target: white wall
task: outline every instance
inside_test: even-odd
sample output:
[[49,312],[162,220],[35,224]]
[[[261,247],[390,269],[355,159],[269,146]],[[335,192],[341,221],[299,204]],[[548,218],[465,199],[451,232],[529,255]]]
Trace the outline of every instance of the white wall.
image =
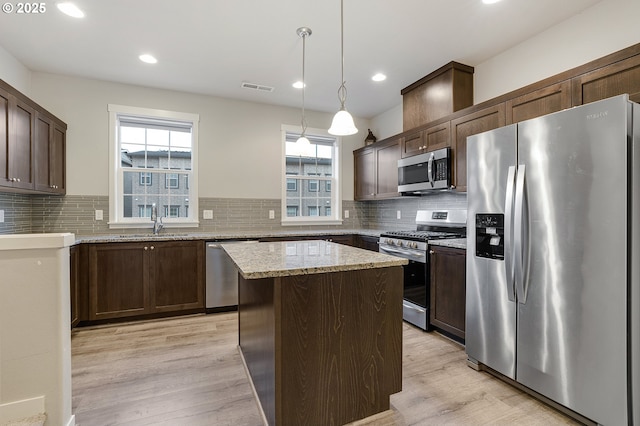
[[31,87],[31,71],[10,54],[3,48],[0,45],[0,78],[10,85],[26,95],[30,97]]
[[[67,195],[108,195],[108,123],[107,104],[117,104],[200,114],[199,139],[199,191],[201,197],[252,198],[280,199],[281,195],[281,124],[300,125],[300,109],[266,105],[194,94],[141,87],[80,78],[34,72],[32,78],[33,99],[68,124],[67,143]],[[353,200],[353,150],[362,146],[369,122],[365,120],[355,120],[360,133],[342,139],[342,199]],[[333,114],[306,111],[308,128],[329,128]]]
[[479,103],[583,64],[640,42],[640,26],[638,22],[640,15],[640,0],[603,0],[585,11],[510,49],[476,66],[474,76],[474,102]]
[[[480,64],[474,65],[474,103],[479,103],[583,64],[640,42],[640,26],[637,21],[640,14],[640,0],[603,0],[582,13],[562,22],[510,49]],[[384,138],[400,132],[402,128],[402,116],[395,113],[395,108],[372,119],[372,124]],[[402,103],[397,108],[402,109]]]
[[403,132],[403,116],[402,118],[403,107],[402,103],[395,107],[375,117],[371,121],[371,129],[378,140],[380,140],[397,134]]

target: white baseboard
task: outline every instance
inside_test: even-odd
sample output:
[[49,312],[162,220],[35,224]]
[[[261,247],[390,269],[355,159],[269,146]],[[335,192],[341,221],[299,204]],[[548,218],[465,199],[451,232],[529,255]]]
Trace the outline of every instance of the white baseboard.
[[69,421],[66,426],[74,426],[76,425],[75,420],[75,415],[71,415],[70,419],[69,420]]
[[0,405],[0,424],[3,424],[7,422],[29,417],[37,415],[45,412],[45,397],[43,396],[12,402]]

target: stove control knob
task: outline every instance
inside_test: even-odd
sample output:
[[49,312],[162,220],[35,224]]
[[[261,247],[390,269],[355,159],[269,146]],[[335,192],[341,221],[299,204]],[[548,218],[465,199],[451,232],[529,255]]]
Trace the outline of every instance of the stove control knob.
[[397,244],[400,248],[401,247],[403,246],[403,242],[402,241],[398,241]]
[[417,249],[417,244],[416,242],[412,242],[411,244],[410,242],[410,247],[415,249],[416,247]]

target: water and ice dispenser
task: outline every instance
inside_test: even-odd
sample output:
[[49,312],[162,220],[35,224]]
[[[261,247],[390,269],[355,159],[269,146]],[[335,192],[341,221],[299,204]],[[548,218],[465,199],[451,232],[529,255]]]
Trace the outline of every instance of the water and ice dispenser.
[[504,214],[476,214],[476,256],[486,258],[504,260]]

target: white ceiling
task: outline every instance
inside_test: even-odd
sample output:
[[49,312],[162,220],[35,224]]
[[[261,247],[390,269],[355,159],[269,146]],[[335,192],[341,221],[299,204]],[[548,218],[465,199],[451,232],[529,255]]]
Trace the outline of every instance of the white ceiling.
[[[340,83],[340,0],[75,0],[86,13],[85,19],[73,19],[62,14],[48,1],[46,13],[39,15],[0,14],[0,45],[32,71],[62,74],[295,107],[301,106],[301,92],[290,85],[301,77],[302,41],[296,34],[297,27],[307,26],[314,32],[307,40],[306,71],[306,107],[311,110],[331,112],[338,109],[337,89]],[[346,108],[357,117],[371,118],[401,103],[400,90],[451,60],[474,66],[591,6],[600,0],[505,0],[493,5],[485,5],[479,0],[344,0],[345,79],[348,92]],[[242,81],[275,87],[271,94],[240,88]],[[137,59],[141,53],[152,53],[160,61],[155,65],[144,64]],[[375,72],[384,72],[389,78],[380,84],[370,78]]]

